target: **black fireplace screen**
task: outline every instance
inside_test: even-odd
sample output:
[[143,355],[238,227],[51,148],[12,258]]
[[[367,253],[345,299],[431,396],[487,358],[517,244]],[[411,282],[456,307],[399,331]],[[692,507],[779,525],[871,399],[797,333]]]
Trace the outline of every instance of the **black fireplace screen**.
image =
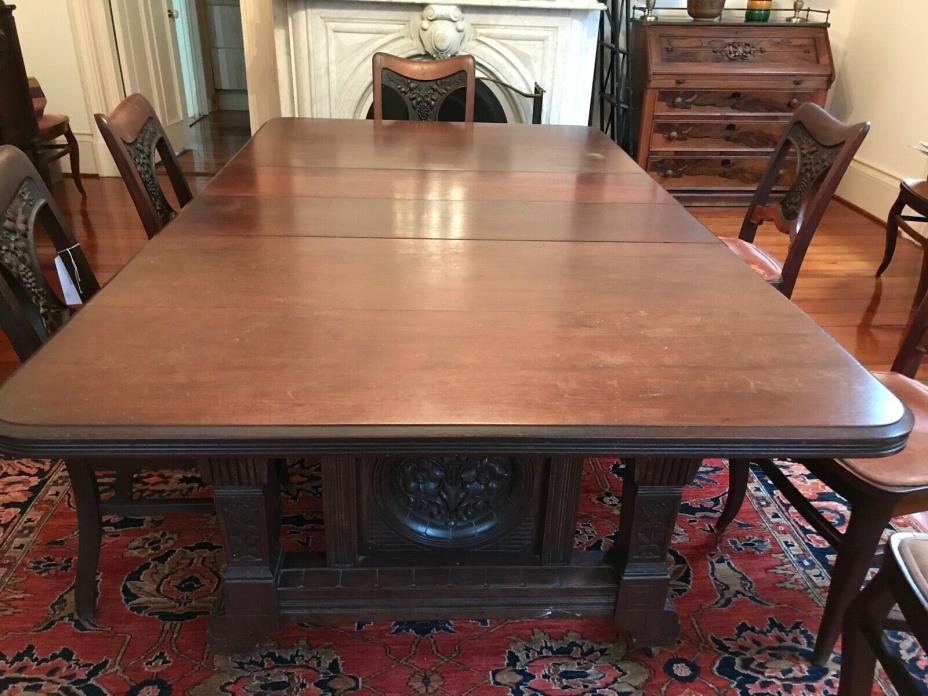
[[631,0],[604,0],[606,7],[601,16],[598,37],[594,81],[592,86],[589,125],[596,126],[626,151],[631,153],[631,85],[630,80],[631,70],[629,44],[631,17]]

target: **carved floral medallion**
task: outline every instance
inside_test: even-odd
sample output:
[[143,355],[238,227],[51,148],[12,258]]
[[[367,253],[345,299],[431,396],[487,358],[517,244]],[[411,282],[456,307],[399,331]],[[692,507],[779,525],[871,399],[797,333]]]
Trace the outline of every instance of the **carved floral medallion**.
[[374,471],[374,479],[380,487],[380,505],[390,526],[407,539],[427,544],[453,547],[468,546],[486,542],[510,529],[516,521],[516,513],[531,487],[527,484],[531,473],[517,461],[507,457],[434,456],[400,458],[381,461]]

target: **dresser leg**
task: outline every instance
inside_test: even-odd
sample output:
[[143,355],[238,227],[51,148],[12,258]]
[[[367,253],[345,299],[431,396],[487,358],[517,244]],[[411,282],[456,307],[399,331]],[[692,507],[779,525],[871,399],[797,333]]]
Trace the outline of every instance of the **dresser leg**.
[[282,556],[279,545],[280,499],[277,469],[272,459],[209,459],[200,462],[199,468],[204,481],[213,486],[216,510],[226,550],[227,566],[223,575],[222,606],[212,616],[208,633],[210,648],[216,652],[226,654],[245,652],[258,645],[277,629],[279,620],[276,582]]
[[618,543],[615,554],[619,583],[615,607],[614,622],[617,632],[628,635],[630,646],[648,648],[673,644],[679,633],[679,619],[669,598],[670,577],[667,566],[667,555],[672,537],[684,486],[692,482],[701,463],[700,459],[648,459],[626,460]]

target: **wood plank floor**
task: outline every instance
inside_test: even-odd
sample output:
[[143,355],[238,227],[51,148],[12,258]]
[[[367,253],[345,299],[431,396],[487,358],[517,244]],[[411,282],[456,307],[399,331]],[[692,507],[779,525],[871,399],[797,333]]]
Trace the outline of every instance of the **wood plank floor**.
[[248,111],[216,111],[198,120],[190,128],[188,144],[189,149],[178,157],[182,170],[189,175],[213,176],[250,137],[250,123]]
[[[837,201],[829,209],[808,254],[794,294],[794,301],[870,369],[888,369],[905,327],[920,268],[921,254],[917,246],[904,240],[899,243],[892,266],[881,280],[872,275],[881,259],[884,239],[881,226]],[[123,183],[117,179],[86,178],[87,199],[82,201],[68,178],[54,186],[54,193],[101,283],[108,281],[147,241]],[[203,171],[213,174],[249,137],[245,121],[240,114],[201,121],[196,138],[209,146],[182,159],[188,172]],[[694,208],[692,212],[718,235],[737,236],[744,209]],[[761,228],[757,241],[781,259],[785,257],[787,238],[768,225]],[[5,378],[19,363],[4,336],[0,337],[0,379]],[[48,245],[40,246],[40,257],[51,277],[53,253]],[[210,177],[194,175],[189,177],[195,192],[204,186]],[[928,366],[921,375],[928,378]]]

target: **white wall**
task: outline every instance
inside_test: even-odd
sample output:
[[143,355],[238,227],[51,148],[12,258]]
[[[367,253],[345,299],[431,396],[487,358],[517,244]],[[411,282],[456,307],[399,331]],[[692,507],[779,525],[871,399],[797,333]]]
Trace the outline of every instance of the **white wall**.
[[853,21],[849,31],[848,51],[832,95],[831,106],[837,117],[853,122],[869,120],[873,126],[839,191],[839,195],[880,218],[884,218],[898,192],[898,181],[903,178],[924,178],[928,170],[928,158],[909,147],[917,142],[928,140],[928,79],[925,72],[928,67],[928,2],[924,0],[894,0],[891,4],[867,0],[854,0]]
[[[93,134],[95,126],[84,96],[77,60],[77,54],[66,0],[17,0],[14,15],[21,44],[27,73],[39,80],[48,100],[47,111],[51,113],[63,113],[69,116],[72,130],[81,146],[81,171],[96,174],[96,161],[92,147]],[[68,160],[64,157],[60,162],[63,169],[68,170]]]

